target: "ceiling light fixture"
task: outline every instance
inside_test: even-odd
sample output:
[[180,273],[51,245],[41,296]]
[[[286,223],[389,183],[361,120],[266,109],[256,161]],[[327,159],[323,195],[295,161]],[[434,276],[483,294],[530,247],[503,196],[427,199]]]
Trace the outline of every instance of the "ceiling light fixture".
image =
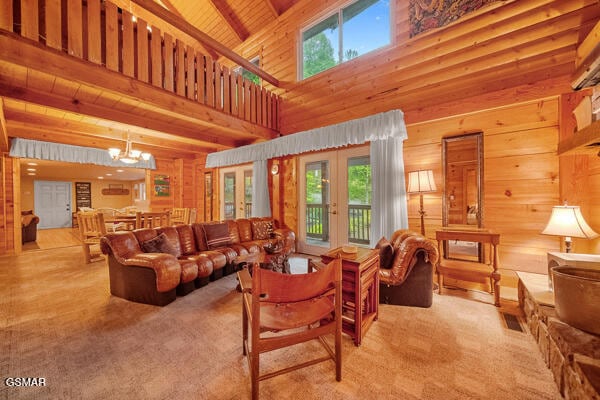
[[128,134],[127,138],[125,152],[118,148],[109,148],[108,151],[112,159],[116,161],[120,161],[127,164],[135,164],[141,160],[148,161],[151,157],[151,153],[144,152],[137,150],[132,149],[131,142]]

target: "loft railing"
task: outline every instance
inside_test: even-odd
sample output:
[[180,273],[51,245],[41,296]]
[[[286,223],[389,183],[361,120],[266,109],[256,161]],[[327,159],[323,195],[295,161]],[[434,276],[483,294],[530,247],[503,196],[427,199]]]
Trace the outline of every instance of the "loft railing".
[[0,9],[0,29],[8,30],[57,50],[63,51],[74,57],[104,66],[108,69],[150,84],[258,125],[278,131],[279,100],[276,95],[235,73],[165,32],[161,34],[158,28],[105,0],[3,0]]

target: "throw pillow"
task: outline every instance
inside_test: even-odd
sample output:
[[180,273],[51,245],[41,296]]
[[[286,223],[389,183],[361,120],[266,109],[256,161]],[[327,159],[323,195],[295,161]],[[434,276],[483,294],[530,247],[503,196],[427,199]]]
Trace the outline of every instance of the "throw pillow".
[[380,263],[380,267],[387,269],[391,268],[392,261],[394,256],[393,251],[394,250],[390,242],[383,236],[376,244],[376,249],[379,249]]
[[252,220],[252,226],[253,240],[263,240],[271,238],[271,234],[275,232],[274,231],[273,222],[269,220]]
[[216,248],[225,246],[231,243],[231,238],[229,234],[228,226],[226,222],[222,222],[224,223],[206,224],[202,225],[206,239],[207,247],[211,250]]
[[177,251],[173,245],[170,242],[164,232],[161,234],[149,240],[142,242],[141,245],[142,250],[147,253],[166,253],[177,257]]

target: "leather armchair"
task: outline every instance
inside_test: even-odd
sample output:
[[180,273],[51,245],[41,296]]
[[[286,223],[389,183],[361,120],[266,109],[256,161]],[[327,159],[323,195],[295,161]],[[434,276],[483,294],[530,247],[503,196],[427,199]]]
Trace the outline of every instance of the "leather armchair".
[[34,212],[30,210],[21,212],[22,234],[22,244],[29,242],[33,242],[37,240],[37,226],[39,222],[39,217],[32,213]]
[[439,255],[437,247],[435,242],[415,232],[404,230],[399,230],[392,235],[391,245],[393,249],[393,256],[388,269],[383,265],[379,272],[380,282],[380,303],[409,306],[430,307],[433,299],[433,267],[437,262]]

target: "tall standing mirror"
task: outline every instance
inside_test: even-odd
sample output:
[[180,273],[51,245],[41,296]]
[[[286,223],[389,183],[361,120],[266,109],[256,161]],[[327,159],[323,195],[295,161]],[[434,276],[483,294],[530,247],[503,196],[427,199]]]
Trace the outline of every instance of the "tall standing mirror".
[[[483,133],[476,133],[442,138],[442,153],[444,184],[443,207],[442,218],[443,226],[452,229],[477,229],[483,227]],[[466,242],[462,243],[454,243],[445,250],[448,257],[453,258],[468,259],[477,261],[482,259],[481,250],[476,243]]]

